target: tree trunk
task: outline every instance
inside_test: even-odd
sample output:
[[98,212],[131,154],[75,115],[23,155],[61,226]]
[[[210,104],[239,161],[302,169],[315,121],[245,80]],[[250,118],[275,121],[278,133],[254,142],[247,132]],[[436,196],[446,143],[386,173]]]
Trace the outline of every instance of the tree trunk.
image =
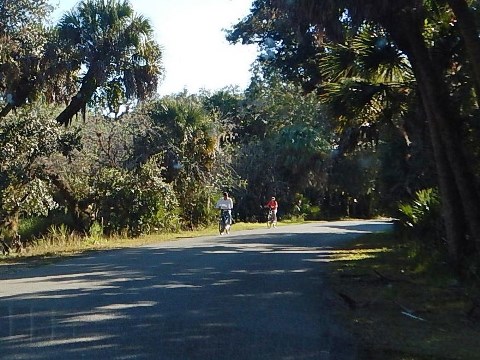
[[[464,209],[460,201],[460,197],[457,189],[452,170],[449,164],[435,121],[432,120],[434,116],[430,111],[427,115],[429,128],[429,132],[434,152],[440,193],[442,202],[442,216],[444,220],[447,242],[449,256],[452,263],[457,272],[461,272],[462,258],[465,253],[465,243],[466,237],[464,215]],[[424,105],[425,110],[429,112],[429,107]]]
[[477,100],[480,104],[480,40],[474,15],[465,0],[448,0],[447,2],[452,9],[457,19],[457,23],[461,34],[464,41],[470,63],[470,68],[474,76],[474,85],[476,90]]
[[[478,239],[480,232],[480,203],[473,175],[470,170],[463,151],[459,130],[455,121],[456,117],[452,115],[449,108],[448,90],[435,66],[435,61],[431,59],[421,32],[421,24],[410,20],[407,15],[394,24],[395,28],[391,30],[392,36],[402,37],[398,43],[402,45],[412,65],[417,81],[417,85],[423,101],[433,145],[443,201],[445,221],[449,238],[449,248],[454,261],[458,264],[462,257],[467,255],[467,251],[478,251]],[[461,236],[463,222],[460,217],[464,217],[470,237]]]
[[72,118],[81,111],[85,113],[85,109],[86,105],[92,97],[98,86],[96,75],[101,71],[98,65],[94,64],[89,68],[82,82],[82,86],[76,95],[72,97],[70,102],[66,108],[58,115],[56,119],[58,123],[67,126],[71,123]]
[[7,104],[1,109],[0,114],[0,118],[4,118],[7,115],[13,110],[14,106],[10,104]]
[[53,183],[60,193],[64,199],[69,213],[72,217],[73,222],[75,230],[81,233],[85,233],[89,230],[91,223],[92,219],[92,215],[88,208],[87,203],[79,201],[74,195],[73,192],[68,183],[67,183],[57,174],[49,170],[45,170],[44,172],[48,179]]

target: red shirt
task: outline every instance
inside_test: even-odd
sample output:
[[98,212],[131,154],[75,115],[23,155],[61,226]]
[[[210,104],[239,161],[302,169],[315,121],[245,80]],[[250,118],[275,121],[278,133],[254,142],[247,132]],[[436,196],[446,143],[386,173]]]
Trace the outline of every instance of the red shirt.
[[268,207],[273,210],[276,210],[278,208],[278,204],[276,200],[271,200],[265,205]]

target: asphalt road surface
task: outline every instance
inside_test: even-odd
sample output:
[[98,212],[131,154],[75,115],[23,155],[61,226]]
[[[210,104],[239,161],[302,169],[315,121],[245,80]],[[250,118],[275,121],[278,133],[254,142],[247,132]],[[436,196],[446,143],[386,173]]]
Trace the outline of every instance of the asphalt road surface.
[[0,266],[0,359],[88,359],[243,360],[247,359],[276,360],[298,359],[333,360],[356,359],[357,346],[354,339],[339,326],[329,311],[332,299],[325,282],[325,262],[352,237],[388,229],[392,225],[387,221],[346,221],[307,224],[238,232],[233,225],[231,235],[184,239],[131,249],[96,252],[47,265],[28,268]]

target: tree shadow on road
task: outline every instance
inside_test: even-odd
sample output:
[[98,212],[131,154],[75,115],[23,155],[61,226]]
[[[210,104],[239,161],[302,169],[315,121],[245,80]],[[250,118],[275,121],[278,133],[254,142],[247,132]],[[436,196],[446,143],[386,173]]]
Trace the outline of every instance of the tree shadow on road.
[[355,359],[356,342],[339,327],[328,311],[333,301],[324,283],[322,262],[332,260],[341,251],[346,238],[365,231],[375,231],[374,224],[367,228],[356,226],[337,227],[340,232],[335,235],[317,229],[309,233],[280,231],[266,232],[254,236],[245,234],[219,238],[189,239],[155,245],[94,253],[47,266],[19,271],[3,277],[0,293],[0,320],[1,358],[56,359],[89,359],[93,358],[130,359]]

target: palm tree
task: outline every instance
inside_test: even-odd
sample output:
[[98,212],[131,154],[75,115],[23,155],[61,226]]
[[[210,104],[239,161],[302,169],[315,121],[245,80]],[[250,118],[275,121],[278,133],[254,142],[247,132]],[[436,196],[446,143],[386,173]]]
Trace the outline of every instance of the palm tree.
[[412,65],[420,95],[427,119],[436,162],[443,207],[443,215],[446,225],[448,246],[451,259],[460,271],[463,258],[469,255],[476,254],[480,251],[476,245],[480,232],[480,200],[475,179],[470,165],[467,161],[460,131],[461,127],[460,110],[455,103],[450,101],[448,87],[442,74],[443,70],[433,52],[426,46],[427,42],[424,36],[424,27],[427,9],[412,3],[393,20],[383,18],[383,24],[408,57]]
[[320,59],[320,66],[323,82],[319,86],[322,102],[328,105],[330,112],[337,120],[336,131],[344,134],[339,144],[338,156],[355,148],[359,142],[371,141],[373,144],[378,138],[378,130],[381,124],[394,125],[402,135],[408,145],[410,135],[404,125],[408,108],[409,99],[415,94],[415,89],[412,71],[409,63],[381,28],[368,25],[361,28],[357,34],[347,36],[345,44],[331,44],[327,46],[328,52]]
[[[329,177],[327,195],[339,197],[337,187],[341,186],[341,193],[357,199],[356,207],[363,216],[370,214],[374,203],[391,209],[392,200],[398,201],[400,197],[406,196],[419,185],[417,179],[413,184],[411,174],[418,175],[412,161],[406,161],[408,155],[417,154],[416,149],[424,144],[424,140],[420,135],[424,132],[412,133],[412,129],[418,130],[411,123],[417,118],[412,115],[411,106],[416,104],[416,89],[410,64],[381,27],[364,24],[358,31],[346,33],[344,44],[330,43],[320,61],[320,66],[323,82],[319,85],[321,102],[327,106],[330,114],[335,120],[335,126],[338,137],[338,147],[329,160]],[[345,172],[351,172],[359,162],[358,176],[353,179],[344,176]],[[366,167],[364,161],[367,157],[371,159],[370,167]],[[369,194],[383,194],[379,197]],[[382,170],[373,177],[380,167]],[[379,191],[372,192],[372,187]],[[430,180],[423,176],[424,181]]]
[[[131,155],[132,163],[139,165],[155,158],[161,170],[161,177],[175,189],[180,205],[183,210],[181,217],[191,226],[196,226],[209,218],[205,212],[208,197],[214,188],[214,181],[219,173],[217,141],[219,130],[215,122],[216,118],[206,111],[198,97],[179,94],[154,101],[145,103],[141,109],[147,114],[147,127],[142,133],[135,136]],[[134,117],[138,119],[138,114]]]
[[134,99],[143,100],[156,92],[159,79],[163,71],[161,64],[162,54],[160,47],[153,39],[153,30],[149,21],[142,16],[136,15],[128,1],[106,0],[84,0],[76,8],[62,17],[58,25],[59,44],[70,57],[72,64],[83,73],[80,87],[67,106],[57,117],[57,121],[61,124],[68,125],[74,116],[81,111],[85,114],[86,105],[99,89],[108,94],[109,105],[116,109],[122,102]]
[[[440,7],[435,9],[436,2],[425,2],[421,0],[399,0],[395,1],[373,0],[268,0],[256,0],[252,9],[259,17],[269,9],[273,20],[287,17],[290,22],[290,31],[294,32],[306,27],[311,31],[316,31],[319,42],[331,41],[342,44],[346,28],[355,29],[367,23],[372,23],[384,28],[411,65],[426,118],[433,147],[443,205],[443,215],[446,225],[450,255],[454,264],[460,267],[464,256],[480,252],[477,245],[480,232],[480,200],[475,179],[466,158],[462,142],[460,111],[458,103],[450,101],[449,90],[444,73],[450,61],[446,56],[439,58],[425,36],[425,23],[433,17],[440,18]],[[263,42],[265,38],[250,36]],[[249,18],[250,24],[255,25],[253,18]],[[239,36],[245,37],[245,32]]]
[[[466,160],[459,131],[458,120],[459,110],[452,105],[448,98],[448,88],[442,75],[442,70],[428,47],[424,34],[424,26],[427,16],[433,14],[432,9],[425,7],[422,0],[407,0],[388,2],[380,0],[360,1],[350,0],[336,1],[322,1],[303,0],[295,2],[297,16],[311,21],[320,28],[326,28],[323,21],[330,16],[338,16],[339,13],[350,18],[353,25],[371,22],[381,25],[390,35],[411,63],[426,116],[436,161],[439,183],[443,201],[443,214],[446,225],[450,255],[454,265],[461,266],[462,257],[472,252],[478,253],[479,249],[475,245],[480,233],[480,206],[476,183],[469,165]],[[291,2],[280,0],[275,2],[285,10],[292,11]]]

